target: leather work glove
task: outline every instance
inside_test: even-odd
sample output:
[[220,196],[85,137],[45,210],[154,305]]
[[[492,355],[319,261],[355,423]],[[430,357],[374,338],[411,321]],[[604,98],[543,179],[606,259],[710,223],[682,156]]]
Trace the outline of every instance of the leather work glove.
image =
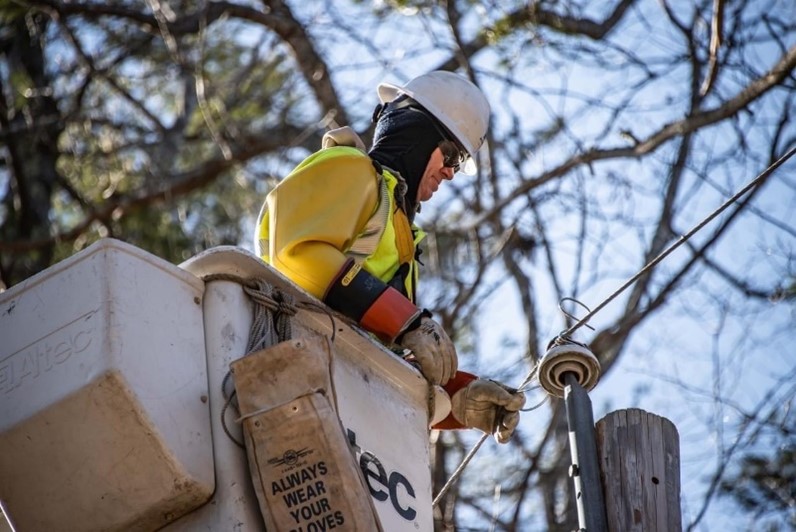
[[454,393],[451,399],[452,409],[451,413],[458,421],[467,427],[477,429],[489,434],[493,434],[498,443],[505,443],[509,441],[519,421],[519,410],[525,405],[525,398],[524,394],[495,381],[478,378],[471,382],[465,387]]
[[455,375],[458,368],[458,361],[455,347],[444,329],[434,320],[426,316],[422,316],[417,324],[413,324],[397,341],[398,345],[412,351],[422,373],[432,385],[444,385]]

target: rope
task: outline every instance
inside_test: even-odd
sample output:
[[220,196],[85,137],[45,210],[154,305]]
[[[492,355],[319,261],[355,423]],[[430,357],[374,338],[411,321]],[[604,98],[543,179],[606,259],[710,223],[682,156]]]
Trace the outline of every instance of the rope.
[[255,287],[244,285],[243,289],[253,303],[254,314],[246,350],[246,355],[258,350],[292,338],[292,330],[290,322],[290,318],[295,315],[297,311],[293,297],[278,290],[262,279],[253,279]]
[[[331,311],[323,304],[311,301],[297,301],[290,295],[274,287],[262,279],[258,278],[245,278],[234,274],[217,273],[205,275],[201,278],[206,282],[217,281],[228,281],[240,284],[255,304],[255,312],[258,312],[258,305],[262,306],[261,310],[268,310],[275,313],[285,315],[276,317],[276,329],[278,334],[283,333],[288,335],[283,338],[290,339],[290,323],[288,318],[296,315],[298,310],[306,310],[325,314],[329,317],[331,324],[331,332],[330,341],[334,341],[336,337],[336,325],[335,318]],[[258,344],[255,330],[255,339],[252,339],[252,330],[250,330],[250,336],[247,348]],[[252,324],[258,323],[258,331],[260,326],[256,318]],[[262,328],[267,331],[267,324]],[[284,319],[287,323],[281,324]]]
[[482,445],[491,434],[485,432],[468,453],[443,487],[434,499],[432,503],[432,507],[437,506],[439,502],[449,489],[456,481]]
[[[226,413],[231,405],[238,412],[238,406],[233,404],[237,393],[234,390],[229,397],[225,397],[225,402],[220,415],[222,427],[227,437],[239,447],[245,450],[245,444],[236,439],[229,429],[226,423]],[[224,381],[226,382],[230,373],[228,372],[225,376]],[[222,388],[223,390],[223,383]]]
[[[796,145],[784,155],[715,210],[646,265],[595,308],[568,329],[559,334],[553,343],[559,343],[564,341],[578,344],[568,337],[580,327],[586,325],[589,320],[632,284],[669,255],[746,193],[767,177],[792,156],[796,153]],[[449,489],[457,480],[489,435],[485,433],[468,453],[435,498],[432,505],[436,506]],[[526,378],[517,389],[522,392],[532,380],[538,369],[538,364],[531,369]],[[524,411],[533,410],[543,405],[549,399],[545,397],[540,403]],[[588,309],[584,304],[576,302]],[[573,317],[565,312],[568,317]]]
[[[215,273],[201,277],[205,283],[216,281],[230,281],[240,285],[253,304],[253,319],[250,329],[244,356],[292,338],[291,318],[301,309],[325,313],[331,320],[331,341],[335,341],[336,325],[333,314],[323,305],[309,301],[296,301],[293,296],[280,290],[261,278],[253,278],[247,279],[233,274]],[[234,389],[228,393],[231,374],[228,370],[222,381],[222,394],[225,400],[221,413],[221,424],[226,435],[239,447],[245,448],[244,444],[236,439],[229,429],[226,422],[226,412],[231,407],[239,414],[239,410],[235,400],[236,394]]]
[[[434,499],[432,503],[432,507],[437,506],[440,501],[461,475],[466,467],[486,440],[491,435],[485,432],[463,459],[461,463],[451,475]],[[519,391],[524,391],[533,378],[539,366],[536,363],[529,373],[517,389]],[[547,395],[542,401],[532,407],[526,409],[522,409],[523,412],[535,410],[543,405],[548,399]]]
[[270,405],[266,407],[255,410],[247,414],[242,415],[235,420],[236,423],[241,423],[246,420],[259,415],[284,406],[298,399],[310,396],[314,394],[319,393],[326,396],[326,390],[322,388],[317,389],[312,389],[302,394],[281,403],[274,405]]
[[594,315],[605,307],[632,284],[667,257],[674,251],[746,193],[756,186],[796,153],[796,145],[726,201],[690,230],[652,260],[596,307],[568,329],[561,333],[558,337],[566,337],[570,335],[576,330],[587,323]]

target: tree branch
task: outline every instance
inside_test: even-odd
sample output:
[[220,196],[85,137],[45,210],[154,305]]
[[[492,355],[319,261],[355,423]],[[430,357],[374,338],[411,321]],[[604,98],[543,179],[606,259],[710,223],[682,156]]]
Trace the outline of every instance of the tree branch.
[[[628,8],[634,4],[637,0],[622,0],[605,20],[598,22],[585,18],[578,18],[561,15],[539,7],[539,1],[510,13],[488,28],[483,28],[474,39],[467,43],[460,43],[459,48],[464,56],[470,57],[491,44],[495,33],[503,33],[500,29],[505,26],[514,27],[520,27],[526,25],[544,26],[569,35],[582,35],[594,40],[600,40],[611,32],[618,25]],[[443,70],[455,70],[459,65],[459,54],[452,57],[437,67]]]
[[12,253],[23,253],[57,243],[73,241],[84,232],[96,221],[108,221],[121,212],[125,213],[160,202],[173,200],[209,184],[217,178],[225,171],[265,152],[274,150],[281,146],[278,137],[264,135],[259,142],[235,151],[231,160],[221,158],[207,161],[193,170],[161,180],[160,185],[147,190],[143,189],[131,194],[113,194],[106,201],[90,210],[80,223],[68,230],[53,236],[32,240],[26,239],[0,242],[0,250]]
[[718,122],[734,115],[783,81],[796,67],[796,46],[793,46],[770,71],[753,81],[733,98],[715,108],[695,113],[681,120],[665,125],[646,139],[631,147],[623,148],[592,149],[574,156],[557,167],[545,172],[536,178],[525,181],[513,190],[511,195],[498,202],[474,220],[471,226],[476,227],[502,210],[516,199],[529,191],[566,174],[577,167],[598,161],[629,157],[638,157],[652,152],[666,142],[672,139],[695,131]]
[[[328,67],[314,48],[311,39],[300,22],[295,19],[286,3],[280,0],[263,0],[265,10],[259,11],[247,6],[221,0],[208,2],[203,10],[182,14],[174,21],[161,21],[163,30],[174,36],[198,33],[204,25],[208,26],[224,16],[246,20],[266,27],[278,34],[293,51],[298,66],[306,82],[312,89],[322,106],[325,114],[333,112],[338,123],[348,123],[348,118],[329,76]],[[90,19],[96,19],[106,16],[128,19],[143,25],[144,29],[154,34],[161,35],[161,27],[156,17],[137,10],[109,3],[71,2],[67,3],[54,0],[33,0],[29,5],[40,8],[47,7],[53,9],[62,16],[80,16]]]

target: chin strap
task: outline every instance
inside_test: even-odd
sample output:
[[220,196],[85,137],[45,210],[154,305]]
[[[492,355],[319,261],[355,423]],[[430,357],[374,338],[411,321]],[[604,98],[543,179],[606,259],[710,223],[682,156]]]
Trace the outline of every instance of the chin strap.
[[330,307],[355,320],[364,329],[374,334],[383,342],[389,345],[417,319],[423,312],[400,292],[391,287],[368,272],[362,269],[361,265],[349,259],[345,264],[329,287],[323,301]]

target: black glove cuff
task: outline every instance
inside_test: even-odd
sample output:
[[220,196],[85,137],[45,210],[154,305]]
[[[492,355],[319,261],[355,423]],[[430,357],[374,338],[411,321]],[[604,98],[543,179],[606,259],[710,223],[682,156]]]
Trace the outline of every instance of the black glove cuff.
[[357,322],[360,322],[364,314],[387,289],[388,285],[355,264],[352,258],[348,260],[328,289],[323,301],[330,307],[353,319]]

